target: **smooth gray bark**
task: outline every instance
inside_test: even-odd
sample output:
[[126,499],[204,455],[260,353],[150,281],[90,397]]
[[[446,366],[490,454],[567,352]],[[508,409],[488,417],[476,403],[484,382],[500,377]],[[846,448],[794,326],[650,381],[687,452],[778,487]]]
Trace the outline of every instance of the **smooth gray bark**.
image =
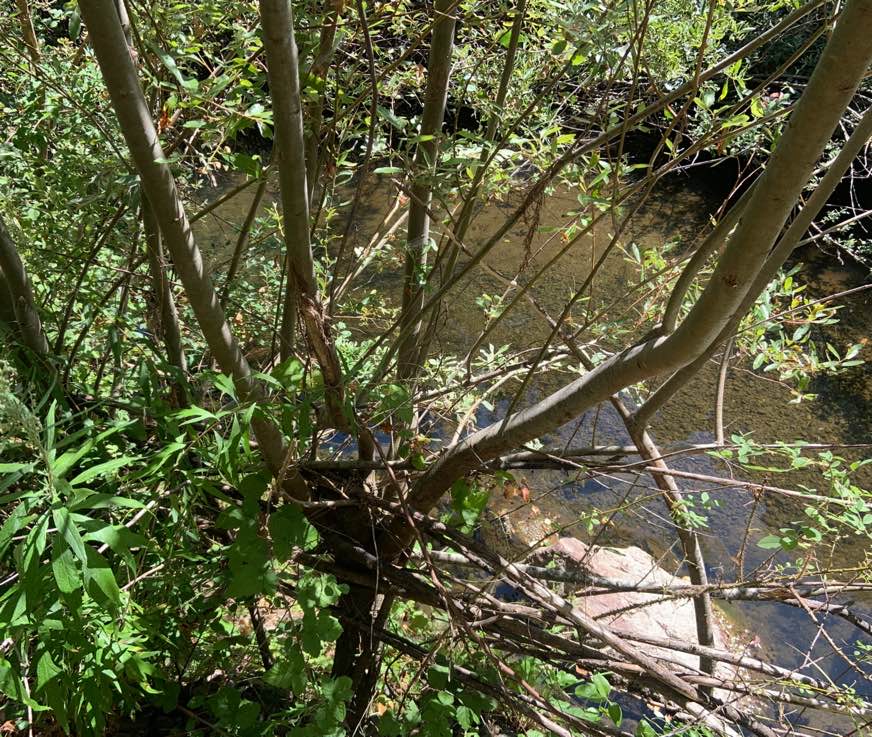
[[692,310],[675,332],[628,348],[541,401],[471,435],[443,455],[418,481],[410,498],[415,510],[428,511],[455,480],[485,461],[553,430],[629,385],[680,368],[692,362],[711,345],[751,293],[774,244],[834,130],[872,60],[872,0],[849,0],[812,76],[708,284]]
[[291,8],[288,0],[259,0],[273,110],[285,240],[287,281],[280,334],[280,354],[283,361],[293,355],[294,324],[298,310],[304,324],[307,341],[324,375],[327,405],[334,423],[345,430],[350,425],[344,413],[344,394],[342,372],[318,289],[310,239],[309,209],[304,134],[299,82],[298,54],[294,34]]
[[823,176],[802,208],[779,239],[740,307],[735,310],[730,321],[706,350],[702,352],[690,363],[680,368],[651,395],[635,412],[635,422],[642,426],[647,426],[654,414],[663,406],[700,370],[716,351],[719,345],[733,335],[743,317],[752,306],[757,297],[775,276],[787,258],[797,246],[840,182],[857,156],[867,144],[872,136],[872,108],[869,108]]
[[43,329],[27,274],[17,249],[1,216],[0,218],[0,287],[4,281],[8,296],[7,310],[10,302],[16,325],[16,332],[24,345],[39,357],[48,356],[49,348]]
[[[494,145],[503,120],[505,104],[515,66],[515,61],[526,13],[527,0],[518,0],[515,9],[511,32],[495,101],[495,110],[489,119],[477,168],[472,182],[464,197],[464,201],[453,232],[453,237],[447,245],[447,255],[444,259],[444,265],[440,267],[442,283],[450,279],[455,270],[462,244],[465,238],[480,200],[482,184],[491,158],[494,153]],[[439,318],[439,308],[431,310],[427,328],[418,351],[418,363],[423,361],[435,335]],[[508,131],[503,131],[503,141],[508,134]]]
[[[263,395],[227,321],[195,240],[141,88],[113,0],[80,0],[79,6],[121,129],[140,177],[142,188],[152,206],[162,234],[206,342],[222,371],[232,376],[240,399],[255,401]],[[272,422],[255,417],[252,424],[265,460],[273,473],[280,474],[286,488],[295,498],[307,498],[307,485],[296,472],[285,474],[285,443],[280,431]]]
[[720,220],[712,231],[692,255],[682,271],[671,292],[661,323],[663,334],[673,332],[678,322],[679,314],[689,288],[710,257],[724,245],[729,234],[738,222],[744,208],[753,190],[753,185],[742,196],[739,200]]
[[[568,151],[550,166],[546,171],[529,189],[521,204],[471,257],[456,274],[451,274],[433,295],[427,299],[419,313],[420,319],[441,303],[444,296],[470,274],[544,193],[547,186],[569,165],[584,155],[601,149],[622,136],[629,129],[640,124],[673,103],[698,90],[698,84],[712,79],[729,67],[781,35],[827,0],[812,0],[793,11],[776,24],[727,57],[700,74],[698,80],[691,80],[592,139],[584,140]],[[373,348],[381,345],[396,328],[401,328],[396,344],[401,345],[407,340],[415,321],[405,324],[398,320],[382,337]],[[383,364],[392,360],[393,352],[389,350],[383,360]],[[383,375],[385,370],[382,364],[376,374]]]
[[283,226],[286,245],[286,286],[279,339],[281,360],[285,360],[293,354],[295,330],[299,300],[302,293],[313,294],[317,292],[309,230],[309,204],[307,184],[302,105],[300,92],[298,52],[294,33],[292,12],[288,0],[261,0],[259,4],[275,130],[275,144],[278,149],[276,157],[280,180]]
[[434,11],[437,17],[433,31],[429,56],[427,85],[419,135],[428,139],[418,142],[413,165],[413,182],[410,196],[401,320],[401,331],[407,335],[398,347],[398,378],[407,379],[417,374],[420,361],[421,313],[424,302],[424,282],[430,238],[430,210],[443,121],[447,99],[455,25],[454,0],[436,0]]

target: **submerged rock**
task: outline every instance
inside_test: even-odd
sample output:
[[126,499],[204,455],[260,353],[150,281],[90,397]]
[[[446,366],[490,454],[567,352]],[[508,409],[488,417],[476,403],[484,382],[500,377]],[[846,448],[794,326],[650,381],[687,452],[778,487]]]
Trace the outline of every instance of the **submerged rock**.
[[[698,643],[693,601],[688,598],[666,598],[669,587],[690,585],[690,581],[676,572],[680,566],[671,558],[658,560],[640,547],[630,545],[619,547],[590,545],[575,537],[559,533],[568,526],[561,517],[558,505],[522,504],[516,500],[501,499],[486,509],[479,532],[481,540],[509,559],[572,574],[576,582],[548,582],[549,586],[584,612],[620,634],[675,640],[685,643]],[[699,670],[699,656],[639,642],[639,650],[659,660],[668,662],[673,670]],[[742,635],[735,633],[715,601],[715,647],[736,652],[747,649],[738,645]],[[663,587],[663,593],[643,593],[636,591],[617,591],[601,594],[592,592],[585,582],[598,578],[631,586]],[[734,668],[720,665],[715,674],[721,678],[732,679],[736,676]]]
[[[576,607],[618,633],[676,640],[687,643],[698,643],[693,602],[685,598],[664,598],[663,594],[631,591],[617,591],[603,594],[592,594],[588,592],[573,596],[567,591]],[[638,547],[613,548],[588,545],[575,537],[561,537],[553,544],[536,552],[532,557],[538,565],[556,563],[558,570],[601,578],[631,586],[663,586],[665,594],[669,587],[688,585],[689,581],[662,568],[652,556]],[[693,669],[699,668],[699,657],[646,644],[639,644],[639,649],[654,657]],[[715,647],[726,647],[731,639],[724,618],[716,615]]]

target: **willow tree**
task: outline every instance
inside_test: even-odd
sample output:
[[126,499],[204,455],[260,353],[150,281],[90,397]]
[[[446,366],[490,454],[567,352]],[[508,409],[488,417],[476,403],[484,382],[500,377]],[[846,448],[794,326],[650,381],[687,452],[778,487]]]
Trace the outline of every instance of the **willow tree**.
[[[530,655],[542,669],[610,671],[621,688],[647,694],[684,718],[717,734],[778,734],[782,729],[723,696],[759,690],[771,699],[861,718],[870,709],[809,674],[718,649],[713,633],[712,597],[774,597],[759,580],[710,585],[696,529],[686,511],[684,476],[670,467],[650,431],[651,418],[736,334],[739,324],[803,238],[872,133],[872,112],[846,117],[872,60],[872,1],[848,0],[833,19],[820,12],[823,2],[803,4],[728,56],[711,60],[709,33],[718,9],[712,2],[690,78],[667,93],[645,87],[641,69],[655,10],[627,16],[604,8],[605,27],[627,42],[604,85],[623,84],[627,96],[616,106],[605,91],[587,131],[537,155],[541,168],[522,189],[520,203],[489,236],[473,239],[471,225],[517,135],[573,70],[583,69],[588,38],[554,52],[563,62],[519,105],[510,99],[523,45],[533,3],[519,2],[479,64],[500,71],[484,135],[457,174],[445,175],[463,140],[445,121],[447,99],[476,76],[454,53],[458,29],[478,18],[470,4],[438,0],[386,69],[377,65],[378,44],[391,45],[388,9],[325,3],[322,16],[305,7],[306,46],[298,46],[299,23],[287,0],[259,0],[259,14],[234,6],[263,42],[245,63],[265,64],[268,82],[251,119],[269,107],[278,188],[281,277],[277,283],[244,282],[238,287],[265,296],[275,317],[269,356],[252,369],[227,308],[228,283],[220,293],[197,243],[189,199],[175,178],[173,149],[191,152],[201,120],[186,128],[154,108],[166,89],[199,96],[189,109],[212,104],[202,89],[233,74],[218,64],[197,83],[160,45],[160,18],[131,3],[127,36],[114,0],[79,0],[79,8],[141,196],[129,202],[145,222],[147,260],[130,255],[131,274],[146,260],[159,337],[152,346],[167,367],[155,376],[176,392],[173,411],[160,415],[142,406],[145,451],[99,462],[93,456],[96,440],[55,468],[54,429],[46,452],[48,496],[33,495],[27,507],[7,517],[11,536],[45,526],[38,555],[18,559],[21,582],[52,579],[62,609],[82,595],[106,599],[114,612],[133,599],[141,577],[161,577],[163,548],[99,534],[101,518],[112,529],[135,527],[143,517],[75,517],[88,497],[76,487],[127,466],[126,494],[106,494],[100,507],[121,515],[137,483],[151,496],[140,505],[158,517],[170,489],[160,477],[167,458],[180,485],[199,477],[214,496],[198,503],[199,525],[221,542],[229,572],[207,600],[213,608],[246,601],[268,683],[293,693],[299,708],[288,716],[306,734],[382,730],[470,728],[496,703],[522,721],[559,734],[620,734],[620,715],[582,713],[560,694],[539,693],[519,667],[518,654]],[[436,514],[450,494],[517,468],[596,469],[600,456],[636,454],[665,500],[692,582],[672,593],[694,600],[698,643],[653,643],[700,657],[694,673],[653,656],[556,591],[546,570],[507,559]],[[621,239],[629,217],[621,209],[696,152],[728,141],[735,122],[713,126],[688,143],[680,131],[705,86],[809,17],[820,25],[810,41],[781,66],[779,74],[826,32],[827,41],[797,102],[747,127],[786,118],[764,169],[693,254],[683,256],[647,330],[603,351],[572,328],[568,317]],[[496,323],[527,299],[540,311],[549,336],[534,350],[475,375],[461,366],[447,378],[433,372],[442,312],[514,227],[535,220],[538,205],[561,175],[598,166],[608,184],[552,262],[522,281],[509,277]],[[329,219],[330,201],[348,196],[334,185],[345,142],[357,157],[351,197],[360,199],[371,170],[395,176],[400,193],[379,247],[393,249],[391,238],[409,220],[398,250],[405,265],[401,300],[377,335],[347,351],[335,324],[357,279],[365,280],[372,249],[348,248],[356,201],[346,222]],[[12,234],[0,229],[0,319],[37,365],[61,406],[80,393],[54,369],[68,361],[62,339],[51,352],[29,282]],[[383,122],[400,129],[379,84],[429,42],[419,129],[408,138],[407,167],[377,167],[373,144]],[[82,724],[64,694],[75,693],[72,655],[60,657],[38,638],[33,652],[22,648],[9,671],[25,685],[7,692],[29,705],[45,701],[62,723]],[[521,382],[504,417],[476,429],[465,412],[451,442],[432,443],[418,434],[435,395],[471,393],[513,377]],[[530,287],[598,225],[614,222],[610,245],[557,316],[539,307]],[[544,448],[534,443],[603,403],[612,403],[626,427],[634,448]],[[627,177],[618,163],[630,131],[657,122],[670,156],[652,159],[642,177]],[[277,592],[295,599],[304,616],[280,644],[263,623],[257,597]],[[431,725],[373,705],[388,684],[409,694],[422,687],[434,717]],[[828,597],[851,588],[843,582],[825,584],[801,569],[789,588],[803,607],[826,611]],[[527,603],[513,606],[490,595],[487,585],[461,584],[448,565],[460,562],[522,591]],[[410,638],[390,622],[410,601],[439,611],[447,624]],[[577,377],[535,400],[528,387],[555,359],[579,365]],[[385,648],[408,662],[441,668],[430,684],[394,682]],[[811,494],[834,527],[845,507],[864,513],[867,501]],[[331,88],[330,71],[337,57],[362,80],[359,95]],[[233,279],[266,184],[258,172],[258,191],[233,255]],[[718,113],[737,117],[765,92],[768,80]],[[720,661],[745,670],[754,684],[724,682],[714,667]],[[234,399],[230,408],[207,404],[210,381]],[[658,388],[633,405],[626,391],[654,381]],[[312,235],[336,239],[319,264]],[[196,320],[179,334],[176,302]],[[870,625],[844,607],[835,609],[868,634]],[[19,599],[6,597],[9,627],[28,627],[11,615]],[[206,423],[208,430],[188,436],[181,421]],[[347,142],[342,135],[356,115],[361,122]],[[34,661],[45,664],[35,684],[29,684]],[[212,361],[229,382],[206,370]],[[327,657],[331,672],[314,676]],[[854,120],[844,140],[832,138]],[[85,463],[71,483],[63,477]],[[145,551],[136,563],[128,548]]]

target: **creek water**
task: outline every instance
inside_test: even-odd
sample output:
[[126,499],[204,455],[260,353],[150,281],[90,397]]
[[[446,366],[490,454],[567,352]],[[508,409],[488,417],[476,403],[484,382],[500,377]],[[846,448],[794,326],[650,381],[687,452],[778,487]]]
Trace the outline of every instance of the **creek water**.
[[[582,473],[543,471],[518,473],[519,484],[529,487],[533,504],[494,493],[493,513],[515,518],[519,527],[541,532],[543,539],[554,531],[610,545],[638,545],[669,569],[681,570],[674,532],[666,509],[647,479],[621,472],[592,477]],[[872,370],[865,365],[849,369],[842,376],[817,378],[812,387],[819,399],[791,405],[791,393],[770,375],[755,374],[741,360],[730,365],[724,403],[725,433],[749,433],[757,442],[799,441],[853,444],[872,442]],[[443,354],[463,356],[478,339],[486,319],[477,301],[482,294],[499,295],[506,287],[498,273],[523,283],[566,244],[554,229],[568,222],[580,207],[575,193],[558,187],[540,202],[536,222],[519,222],[445,302],[437,348]],[[676,178],[663,185],[638,208],[618,247],[608,256],[569,321],[581,322],[589,310],[601,309],[612,318],[625,308],[640,272],[622,250],[634,242],[642,250],[678,241],[681,248],[692,245],[718,203],[697,181]],[[802,510],[782,497],[767,495],[758,500],[745,489],[721,487],[694,480],[681,481],[687,492],[706,490],[711,498],[701,536],[710,580],[734,579],[741,550],[745,574],[772,563],[772,553],[755,545],[760,537],[801,517]],[[805,667],[815,658],[813,670],[872,694],[868,680],[848,666],[819,633],[819,624],[800,609],[778,603],[741,603],[722,607],[737,629],[741,644],[788,667]],[[523,299],[484,341],[484,345],[508,345],[515,351],[539,345],[550,332],[542,311],[555,317],[589,276],[593,264],[610,242],[614,224],[608,221],[574,245],[529,290],[538,307]],[[711,362],[655,418],[652,433],[664,453],[694,443],[713,443],[717,365]],[[226,262],[252,199],[253,187],[196,223],[197,241],[216,265]],[[541,440],[546,444],[582,446],[630,444],[624,425],[611,406],[602,405]],[[793,258],[804,267],[795,278],[807,284],[810,295],[823,296],[869,282],[869,273],[809,248]],[[841,300],[840,323],[814,329],[814,341],[829,341],[839,348],[865,340],[872,328],[872,291],[861,291]],[[352,247],[366,244],[393,202],[389,187],[382,181],[368,185],[350,233]],[[480,206],[466,240],[473,249],[495,231],[522,193],[516,192]],[[400,259],[364,274],[365,285],[387,302],[397,304],[400,291]],[[822,555],[821,566],[838,568],[862,566],[868,559],[867,539],[857,537]],[[673,468],[693,473],[744,478],[738,470],[706,455],[687,455],[669,462]],[[819,473],[805,470],[768,477],[776,486],[827,488]],[[827,632],[848,656],[854,652],[860,634],[845,623],[827,621]],[[571,373],[536,378],[524,400],[531,401],[572,379]],[[496,394],[492,409],[480,408],[475,418],[479,425],[501,418],[509,408],[509,398]],[[592,534],[583,520],[595,509],[607,513],[619,507],[627,508]],[[857,595],[853,605],[868,616],[872,610],[872,598]],[[234,185],[226,181],[217,189],[199,193],[209,199]],[[354,315],[343,315],[344,322],[366,335],[367,327],[356,325]],[[864,488],[872,487],[872,471],[857,476]],[[262,207],[273,206],[276,198],[271,186]],[[862,458],[863,451],[844,450],[845,457]],[[398,228],[397,253],[405,230]],[[865,346],[861,358],[872,359]]]

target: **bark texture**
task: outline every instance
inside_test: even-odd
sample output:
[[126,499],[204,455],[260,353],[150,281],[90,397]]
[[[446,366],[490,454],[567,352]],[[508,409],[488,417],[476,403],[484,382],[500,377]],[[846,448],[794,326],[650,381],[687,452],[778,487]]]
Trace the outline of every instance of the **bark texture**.
[[36,36],[28,0],[15,0],[19,18],[19,22],[24,40],[26,45],[32,62],[36,65],[40,60],[40,49],[39,42]]
[[287,283],[284,301],[280,339],[280,354],[283,361],[294,354],[294,325],[298,311],[304,325],[308,343],[323,373],[328,407],[334,424],[344,429],[350,426],[344,412],[344,393],[341,367],[330,333],[328,321],[319,294],[310,239],[309,198],[307,186],[305,144],[300,90],[298,53],[294,35],[292,10],[287,0],[259,0],[278,152],[277,164],[279,173],[286,254]]
[[[142,91],[113,0],[81,0],[79,5],[115,112],[141,181],[141,186],[149,201],[187,296],[210,350],[222,371],[232,376],[241,401],[256,400],[261,396],[261,391],[227,321],[195,240]],[[284,474],[286,452],[283,438],[278,428],[268,420],[256,419],[252,423],[265,459],[273,473],[282,474],[285,486],[295,498],[306,498],[308,494],[305,482],[296,473]]]
[[17,335],[24,345],[37,356],[44,357],[48,355],[49,347],[43,329],[27,274],[17,249],[1,216],[0,218],[0,288],[4,282],[8,299],[4,300],[6,306],[4,311],[8,313],[11,306],[11,314],[14,318],[13,333]]

